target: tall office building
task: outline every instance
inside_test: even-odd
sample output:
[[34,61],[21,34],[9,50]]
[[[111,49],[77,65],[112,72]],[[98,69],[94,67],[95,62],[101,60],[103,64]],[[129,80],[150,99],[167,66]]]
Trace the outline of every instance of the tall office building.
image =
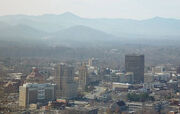
[[79,79],[78,83],[79,81],[79,86],[78,87],[79,91],[85,91],[86,86],[88,83],[88,70],[85,64],[84,64],[80,67],[79,72]]
[[134,74],[134,81],[135,83],[139,83],[144,82],[144,55],[139,55],[133,54],[131,55],[126,55],[125,58],[125,68],[126,72],[133,72]]
[[58,64],[57,66],[56,64],[55,71],[55,75],[56,91],[56,98],[62,98],[69,99],[73,98],[77,96],[77,85],[74,81],[74,68],[72,66],[64,64]]
[[36,104],[38,102],[44,102],[42,103],[50,101],[55,100],[55,84],[39,84],[25,83],[27,84],[23,84],[23,86],[20,86],[19,89],[19,106],[25,107],[25,108],[29,106],[30,104],[34,104],[34,103]]

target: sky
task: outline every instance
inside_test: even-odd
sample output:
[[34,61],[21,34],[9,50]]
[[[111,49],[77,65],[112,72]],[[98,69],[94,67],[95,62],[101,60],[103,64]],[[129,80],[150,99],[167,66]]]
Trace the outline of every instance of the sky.
[[32,15],[53,14],[61,14],[65,12],[71,12],[82,17],[93,18],[120,18],[141,19],[145,19],[154,17],[159,16],[157,17],[175,18],[180,19],[180,0],[0,0],[0,15],[10,15],[21,14]]

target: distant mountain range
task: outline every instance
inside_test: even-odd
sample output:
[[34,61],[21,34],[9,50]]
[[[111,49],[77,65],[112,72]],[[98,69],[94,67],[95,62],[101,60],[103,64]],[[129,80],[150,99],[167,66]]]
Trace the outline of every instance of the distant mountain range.
[[59,15],[49,14],[38,16],[16,15],[0,16],[0,40],[17,41],[28,40],[39,41],[46,41],[52,44],[61,44],[71,42],[83,43],[84,42],[92,42],[90,43],[96,42],[96,43],[100,42],[121,41],[124,39],[163,39],[169,39],[173,38],[178,39],[180,36],[180,20],[176,19],[173,19],[157,17],[150,19],[143,20],[121,19],[97,19],[83,18],[73,14],[69,12]]

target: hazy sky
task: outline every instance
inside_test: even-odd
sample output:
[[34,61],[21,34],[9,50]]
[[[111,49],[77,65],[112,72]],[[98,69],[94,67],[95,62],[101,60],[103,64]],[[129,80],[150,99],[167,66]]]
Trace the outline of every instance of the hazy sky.
[[0,15],[18,14],[39,15],[49,13],[60,14],[68,11],[76,14],[83,17],[100,18],[127,18],[140,19],[149,18],[157,16],[164,17],[176,18],[180,19],[180,0],[0,0]]

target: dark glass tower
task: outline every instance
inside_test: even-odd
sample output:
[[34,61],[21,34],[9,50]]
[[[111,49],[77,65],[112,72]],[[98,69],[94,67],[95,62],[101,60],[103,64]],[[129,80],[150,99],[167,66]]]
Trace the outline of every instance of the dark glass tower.
[[126,55],[125,58],[125,68],[126,72],[133,72],[134,74],[134,82],[137,83],[143,83],[144,81],[144,55],[130,54],[132,55]]

